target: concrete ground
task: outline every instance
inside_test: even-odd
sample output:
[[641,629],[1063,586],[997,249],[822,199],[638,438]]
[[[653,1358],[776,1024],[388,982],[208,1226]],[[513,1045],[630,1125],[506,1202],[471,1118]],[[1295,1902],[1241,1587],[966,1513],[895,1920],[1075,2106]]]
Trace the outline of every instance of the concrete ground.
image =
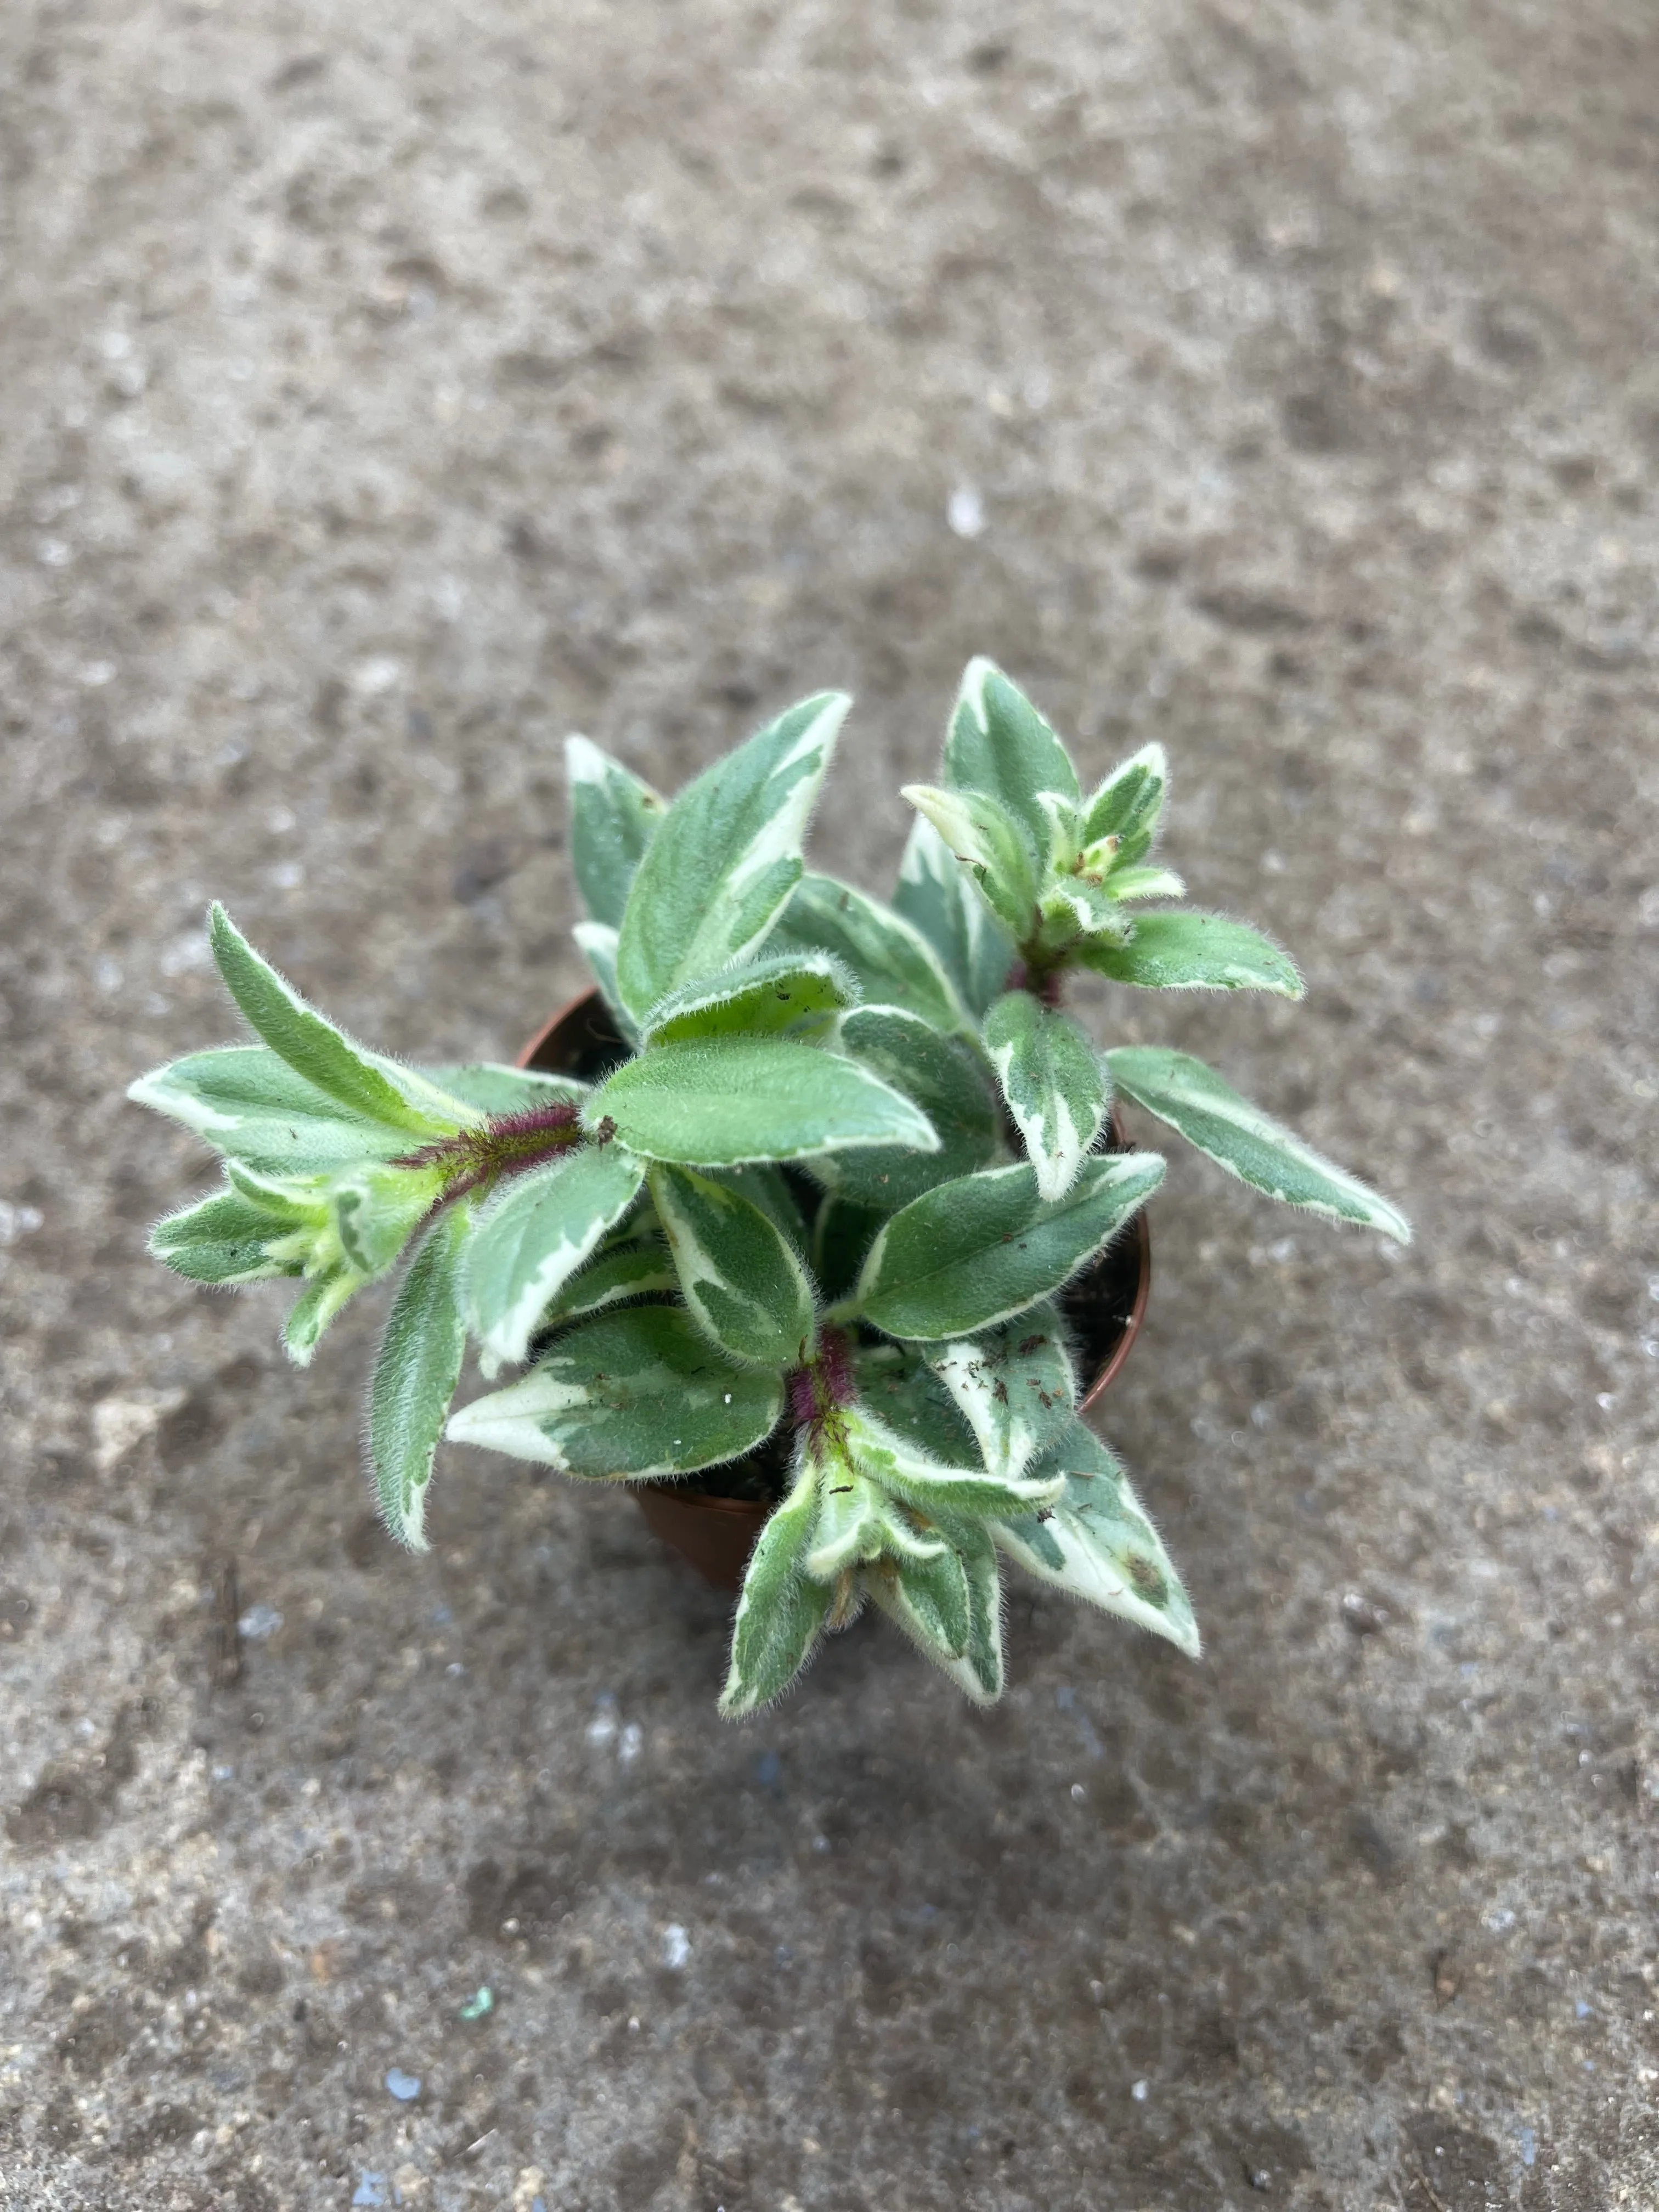
[[[1655,612],[1659,15],[1643,0],[1069,0],[1037,10],[981,0],[15,0],[0,16],[0,714],[3,719],[4,1453],[0,1461],[0,2202],[37,2208],[514,2207],[514,2212],[1585,2212],[1659,2202],[1655,1897],[1659,864]],[[884,887],[962,661],[1000,657],[1103,768],[1155,734],[1176,763],[1171,855],[1202,901],[1255,917],[1306,963],[1304,1006],[1100,998],[1101,1034],[1181,1041],[1411,1206],[1410,1253],[1276,1212],[1185,1156],[1156,1203],[1152,1316],[1108,1419],[1187,1576],[1208,1641],[1200,1663],[1028,1587],[1012,1593],[1010,1695],[982,1717],[877,1626],[841,1639],[784,1709],[741,1730],[715,1719],[724,1607],[650,1540],[630,1503],[449,1453],[420,1561],[378,1533],[356,1455],[372,1312],[351,1315],[306,1376],[283,1370],[275,1297],[195,1293],[144,1258],[144,1224],[199,1185],[204,1157],[120,1097],[131,1073],[232,1030],[200,936],[211,894],[341,1019],[410,1057],[507,1054],[577,982],[558,740],[579,726],[669,787],[795,695],[844,682],[860,700],[816,838],[823,862]]]

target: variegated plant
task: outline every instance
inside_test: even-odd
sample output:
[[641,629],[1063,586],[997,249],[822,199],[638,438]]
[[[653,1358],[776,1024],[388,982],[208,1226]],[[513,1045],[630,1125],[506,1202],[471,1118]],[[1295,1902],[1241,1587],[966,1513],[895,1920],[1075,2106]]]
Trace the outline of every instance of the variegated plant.
[[[807,698],[665,802],[582,738],[569,742],[575,872],[588,915],[576,928],[618,1034],[614,1063],[593,1082],[490,1065],[416,1070],[356,1045],[292,991],[215,907],[209,933],[222,975],[259,1042],[191,1055],[139,1080],[131,1095],[194,1129],[225,1158],[224,1186],[153,1231],[156,1255],[195,1281],[301,1280],[285,1341],[300,1364],[350,1296],[401,1269],[371,1384],[367,1449],[387,1527],[417,1549],[436,1445],[443,1434],[593,1480],[676,1480],[706,1492],[772,1499],[738,1605],[723,1712],[747,1714],[787,1689],[821,1637],[873,1601],[975,1699],[994,1699],[1003,1681],[999,1555],[1195,1653],[1198,1634],[1182,1585],[1120,1464],[1083,1421],[1062,1291],[1127,1224],[1164,1174],[1158,1154],[1103,1150],[1115,1088],[1268,1195],[1405,1239],[1404,1217],[1184,1054],[1133,1046],[1099,1052],[1059,1004],[1071,968],[1147,988],[1302,990],[1287,957],[1246,926],[1181,907],[1182,883],[1152,860],[1167,780],[1161,748],[1145,748],[1085,798],[1065,747],[1007,678],[981,660],[964,677],[938,784],[908,791],[918,814],[891,906],[803,867],[802,839],[848,702],[839,694]],[[451,1413],[470,1338],[486,1379],[524,1372]]]

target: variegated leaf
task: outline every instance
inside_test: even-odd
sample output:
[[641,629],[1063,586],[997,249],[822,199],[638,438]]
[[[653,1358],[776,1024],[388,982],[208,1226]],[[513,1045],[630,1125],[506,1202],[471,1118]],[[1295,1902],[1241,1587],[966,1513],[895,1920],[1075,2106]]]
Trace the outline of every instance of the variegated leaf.
[[620,928],[616,978],[623,1005],[639,1019],[682,981],[710,975],[754,950],[774,924],[803,871],[800,853],[804,832],[849,701],[844,694],[823,693],[807,698],[704,772],[671,804],[635,876]]
[[1023,822],[1036,854],[1046,860],[1051,848],[1052,825],[1057,814],[1075,808],[1080,795],[1075,771],[1064,745],[1029,700],[994,663],[980,656],[968,664],[949,727],[945,750],[945,777],[953,788],[985,793],[995,799]]
[[566,740],[566,761],[572,820],[571,852],[574,868],[588,917],[613,929],[620,927],[632,879],[665,810],[665,803],[651,787],[584,737],[574,734]]
[[998,1474],[1021,1474],[1070,1427],[1075,1401],[1075,1377],[1060,1316],[1054,1306],[1046,1304],[978,1337],[930,1347],[927,1362],[971,1428],[987,1468]]
[[744,1455],[770,1434],[783,1408],[782,1382],[770,1371],[737,1366],[717,1352],[684,1310],[650,1305],[599,1315],[562,1333],[522,1380],[476,1401],[452,1417],[447,1431],[451,1438],[548,1465],[573,1476],[599,1480],[656,1479],[686,1474]]
[[1039,860],[1028,828],[1018,816],[990,793],[921,785],[903,786],[901,794],[928,821],[965,869],[999,923],[1018,944],[1028,938],[1036,920],[1040,879]]
[[384,1518],[392,1535],[412,1550],[424,1550],[423,1510],[436,1447],[459,1376],[466,1338],[459,1304],[458,1261],[467,1224],[459,1207],[440,1218],[417,1249],[393,1304],[378,1355],[370,1389],[367,1435],[368,1454]]
[[931,1519],[941,1516],[981,1517],[1023,1514],[1049,1501],[1060,1486],[1055,1478],[1030,1479],[990,1472],[975,1466],[952,1468],[936,1462],[860,1405],[844,1413],[847,1454],[854,1465],[872,1482]]
[[971,1634],[972,1608],[969,1582],[963,1559],[955,1549],[941,1543],[932,1556],[918,1561],[884,1555],[863,1567],[860,1578],[867,1594],[905,1632],[931,1661],[948,1669],[964,1657]]
[[842,963],[828,951],[804,947],[798,951],[786,951],[725,969],[717,975],[683,986],[656,1006],[641,1026],[643,1042],[652,1044],[733,1035],[786,1035],[801,1041],[816,1041],[841,1011],[859,1002],[860,987]]
[[190,1055],[153,1071],[130,1085],[127,1097],[181,1123],[224,1155],[263,1173],[280,1176],[326,1174],[374,1159],[389,1159],[409,1151],[415,1141],[409,1132],[344,1109],[264,1046],[227,1048]]
[[832,1601],[832,1592],[805,1575],[801,1561],[817,1522],[819,1476],[815,1462],[803,1455],[790,1493],[769,1518],[750,1558],[734,1620],[728,1674],[718,1709],[725,1718],[741,1718],[776,1700],[791,1686],[816,1644]]
[[1103,872],[1115,867],[1128,868],[1141,860],[1156,839],[1168,785],[1168,762],[1163,746],[1155,743],[1143,748],[1112,771],[1086,802],[1082,822],[1083,866]]
[[894,909],[917,929],[933,947],[969,1015],[977,1019],[1005,987],[1014,957],[1013,941],[975,891],[955,855],[930,821],[918,813],[907,842],[893,902]]
[[805,1364],[816,1332],[813,1285],[795,1248],[765,1212],[731,1186],[682,1168],[654,1165],[649,1176],[653,1198],[672,1255],[682,1294],[691,1314],[717,1346],[735,1358],[781,1370]]
[[1008,1110],[1021,1134],[1036,1175],[1039,1196],[1048,1201],[1061,1200],[1072,1187],[1103,1124],[1107,1103],[1106,1088],[1095,1052],[1081,1029],[1067,1017],[1044,1006],[1029,993],[1016,990],[997,1001],[985,1020],[984,1039],[996,1069]]
[[640,1042],[640,1026],[622,1000],[617,981],[618,934],[613,927],[586,920],[573,925],[572,933],[585,956],[618,1034],[630,1045]]
[[1273,1198],[1331,1218],[1370,1227],[1406,1244],[1411,1241],[1410,1224],[1401,1212],[1370,1188],[1327,1159],[1240,1094],[1204,1063],[1188,1055],[1158,1048],[1121,1048],[1106,1054],[1114,1079],[1128,1096],[1173,1127],[1230,1173]]
[[465,1266],[465,1307],[469,1323],[490,1359],[508,1364],[521,1362],[551,1300],[634,1203],[644,1174],[642,1163],[619,1146],[576,1147],[562,1158],[512,1179],[480,1214],[468,1243]]
[[858,982],[860,997],[873,1003],[903,1007],[944,1031],[966,1028],[969,1020],[951,981],[930,944],[907,920],[853,887],[827,877],[808,873],[797,886],[768,941],[767,951],[802,955],[818,946],[835,957]]
[[1249,927],[1218,915],[1175,910],[1139,916],[1127,945],[1093,942],[1079,948],[1079,958],[1109,980],[1152,988],[1256,989],[1297,1000],[1304,995],[1304,984],[1296,966],[1281,949]]
[[891,1213],[942,1180],[969,1174],[1003,1153],[998,1113],[982,1060],[965,1039],[943,1034],[912,1012],[878,1005],[858,1009],[838,1022],[835,1040],[844,1051],[915,1103],[939,1138],[939,1149],[930,1155],[896,1146],[837,1152],[825,1160],[820,1171],[834,1189],[853,1201]]

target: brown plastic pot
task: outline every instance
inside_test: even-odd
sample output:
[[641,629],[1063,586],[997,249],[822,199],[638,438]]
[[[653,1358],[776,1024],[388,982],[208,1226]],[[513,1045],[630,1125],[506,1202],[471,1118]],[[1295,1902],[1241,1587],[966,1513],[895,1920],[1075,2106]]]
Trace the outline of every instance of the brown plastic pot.
[[[1143,1211],[1064,1293],[1060,1300],[1079,1340],[1085,1386],[1079,1409],[1086,1416],[1092,1414],[1125,1363],[1141,1328],[1150,1296],[1152,1267],[1150,1233]],[[632,1492],[653,1534],[684,1557],[714,1588],[734,1594],[740,1589],[750,1551],[772,1507],[763,1500],[711,1497],[667,1481],[636,1485]],[[564,1006],[523,1048],[515,1064],[525,1069],[595,1079],[627,1053],[597,990],[590,990]],[[1111,1150],[1132,1150],[1115,1109],[1110,1124]]]

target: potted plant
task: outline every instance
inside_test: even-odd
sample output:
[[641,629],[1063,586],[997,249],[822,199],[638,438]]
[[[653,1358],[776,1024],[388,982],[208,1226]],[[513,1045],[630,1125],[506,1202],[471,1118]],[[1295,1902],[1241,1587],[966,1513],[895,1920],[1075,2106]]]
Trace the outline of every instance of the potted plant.
[[[802,839],[849,701],[837,693],[803,700],[666,802],[582,738],[569,741],[574,870],[588,916],[575,930],[603,996],[559,1022],[526,1064],[415,1069],[357,1045],[294,992],[215,906],[209,936],[220,973],[259,1042],[187,1056],[140,1079],[130,1095],[192,1128],[224,1157],[224,1185],[152,1231],[156,1256],[198,1282],[300,1281],[283,1337],[301,1366],[349,1297],[398,1275],[370,1388],[367,1451],[386,1525],[417,1549],[436,1443],[444,1434],[589,1480],[630,1483],[731,1520],[746,1552],[721,1711],[746,1715],[786,1690],[823,1636],[875,1603],[975,1700],[994,1700],[1003,1682],[1000,1558],[1198,1652],[1189,1600],[1125,1472],[1080,1415],[1076,1286],[1116,1250],[1165,1171],[1162,1157],[1111,1146],[1113,1094],[1128,1097],[1254,1188],[1297,1206],[1407,1238],[1404,1217],[1183,1054],[1134,1046],[1097,1051],[1061,1003],[1073,969],[1146,988],[1303,990],[1291,961],[1254,929],[1182,906],[1183,885],[1153,858],[1167,782],[1162,748],[1146,746],[1085,795],[1060,738],[1000,670],[975,659],[950,720],[940,782],[905,791],[918,813],[891,905],[804,868]],[[469,1341],[494,1389],[451,1413]],[[1110,1346],[1082,1346],[1089,1382]]]

